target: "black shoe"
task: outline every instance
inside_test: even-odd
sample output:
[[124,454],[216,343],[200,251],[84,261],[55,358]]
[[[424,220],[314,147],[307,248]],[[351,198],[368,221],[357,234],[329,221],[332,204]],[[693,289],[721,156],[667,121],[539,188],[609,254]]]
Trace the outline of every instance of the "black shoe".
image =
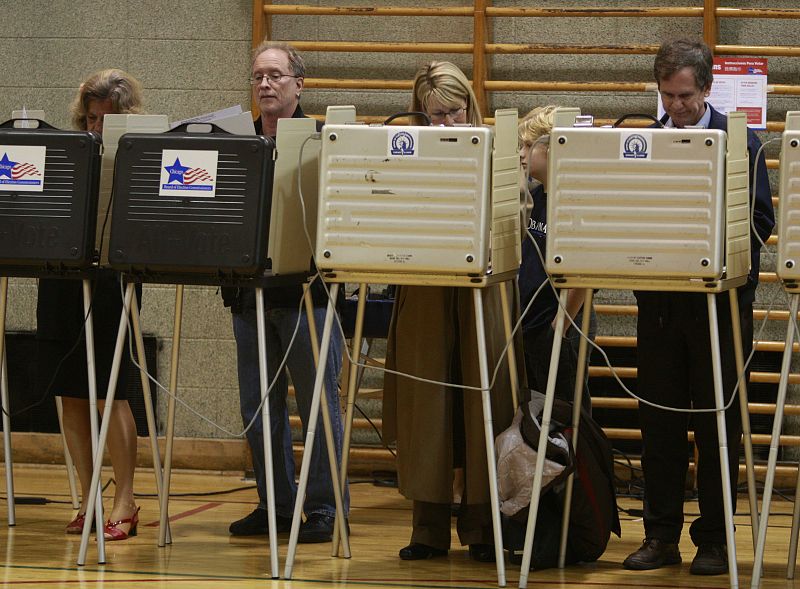
[[641,546],[638,550],[631,554],[623,561],[623,565],[626,569],[635,570],[650,570],[659,568],[663,566],[677,564],[681,562],[681,558],[677,543],[668,543],[656,538],[646,538]]
[[[267,510],[260,508],[256,508],[248,515],[243,518],[232,523],[229,528],[230,534],[234,536],[243,536],[268,535],[268,527]],[[286,533],[290,531],[291,527],[291,519],[277,515],[276,520],[278,533]]]
[[706,543],[699,546],[696,554],[691,564],[690,573],[694,575],[720,575],[728,572],[728,567],[727,548],[725,544],[711,543]]
[[420,543],[411,543],[399,551],[399,557],[403,560],[420,560],[443,556],[447,556],[448,550],[439,549]]
[[316,514],[312,513],[307,518],[305,522],[301,523],[298,540],[299,543],[317,543],[330,542],[333,534],[335,518],[334,517],[321,514]]
[[496,562],[495,550],[495,546],[490,544],[471,544],[469,547],[469,557],[473,560],[479,562]]

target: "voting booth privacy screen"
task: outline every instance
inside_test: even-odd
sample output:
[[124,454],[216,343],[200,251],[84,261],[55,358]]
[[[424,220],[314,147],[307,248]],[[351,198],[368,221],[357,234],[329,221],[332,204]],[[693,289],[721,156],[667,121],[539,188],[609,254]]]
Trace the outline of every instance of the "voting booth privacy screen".
[[498,149],[495,132],[487,127],[436,127],[327,125],[323,127],[316,253],[317,264],[324,270],[405,274],[481,276],[517,268],[519,263],[519,160],[516,150],[516,111],[510,111],[497,119],[502,123],[508,117],[511,145],[508,154]]
[[786,126],[782,139],[780,162],[780,201],[778,227],[778,261],[776,270],[779,276],[786,284],[787,288],[797,288],[800,277],[800,110],[787,113]]
[[222,279],[235,276],[256,276],[263,273],[267,264],[267,245],[273,172],[274,142],[265,136],[232,136],[224,132],[197,133],[180,130],[162,134],[126,134],[119,140],[114,177],[113,211],[109,260],[112,267],[135,275],[184,274],[201,275]]
[[[725,131],[706,129],[557,128],[551,136],[549,163],[547,270],[556,277],[591,277],[602,282],[624,279],[638,280],[641,287],[656,290],[669,287],[668,282],[709,284],[722,279],[743,279],[749,270],[749,216],[746,150],[738,148],[729,155],[730,141]],[[735,145],[747,134],[737,126]]]
[[0,262],[6,275],[38,273],[48,274],[66,270],[78,270],[92,265],[95,245],[95,226],[100,168],[100,137],[94,133],[58,130],[40,121],[37,128],[14,128],[12,120],[0,126]]

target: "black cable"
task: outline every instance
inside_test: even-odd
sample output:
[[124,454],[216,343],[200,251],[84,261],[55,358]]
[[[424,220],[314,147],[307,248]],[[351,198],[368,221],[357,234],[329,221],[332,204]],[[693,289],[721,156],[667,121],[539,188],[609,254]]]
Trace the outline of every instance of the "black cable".
[[[169,497],[201,497],[222,495],[232,493],[248,490],[256,489],[257,485],[247,485],[224,490],[188,493],[170,493]],[[154,498],[159,497],[157,493],[148,494],[142,493],[134,493],[134,497],[145,498]]]
[[[354,401],[354,406],[357,411],[366,419],[375,432],[379,439],[383,446],[383,440],[382,435],[375,424],[358,405]],[[384,445],[385,448],[391,453],[394,458],[398,458],[396,454],[389,446]]]

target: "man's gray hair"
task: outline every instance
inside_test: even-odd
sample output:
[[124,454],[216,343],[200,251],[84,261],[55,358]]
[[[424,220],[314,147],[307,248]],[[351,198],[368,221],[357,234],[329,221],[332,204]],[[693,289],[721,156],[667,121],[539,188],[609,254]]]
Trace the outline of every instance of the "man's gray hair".
[[293,46],[288,43],[281,41],[273,41],[265,40],[252,50],[251,69],[258,56],[270,49],[276,49],[282,51],[287,55],[290,67],[294,76],[301,77],[305,77],[305,66],[303,58]]

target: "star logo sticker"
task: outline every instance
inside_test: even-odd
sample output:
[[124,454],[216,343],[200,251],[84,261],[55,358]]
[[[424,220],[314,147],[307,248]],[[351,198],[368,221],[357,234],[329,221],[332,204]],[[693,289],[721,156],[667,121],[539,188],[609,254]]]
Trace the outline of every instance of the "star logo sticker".
[[173,165],[165,167],[165,168],[169,175],[167,182],[168,184],[174,181],[176,181],[182,184],[184,183],[184,175],[190,168],[182,165],[178,157],[177,156]]
[[19,162],[12,161],[8,158],[7,153],[4,153],[3,157],[0,161],[0,177],[5,176],[12,180],[12,169]]

